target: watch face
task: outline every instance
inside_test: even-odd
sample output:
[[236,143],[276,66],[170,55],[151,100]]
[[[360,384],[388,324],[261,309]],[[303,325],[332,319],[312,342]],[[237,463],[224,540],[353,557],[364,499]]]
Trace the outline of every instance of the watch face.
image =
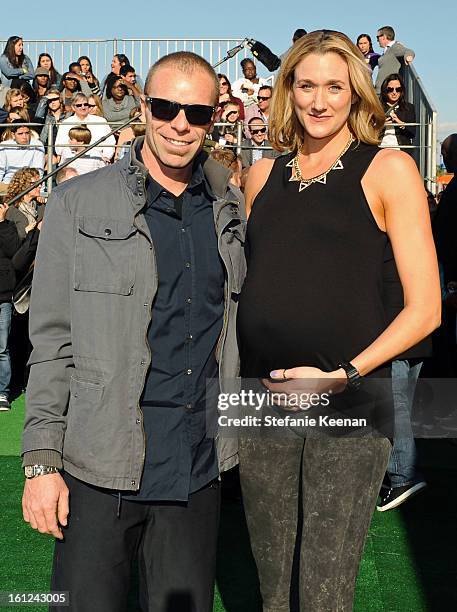
[[34,466],[26,466],[24,469],[25,476],[28,478],[32,477],[34,472],[33,467]]

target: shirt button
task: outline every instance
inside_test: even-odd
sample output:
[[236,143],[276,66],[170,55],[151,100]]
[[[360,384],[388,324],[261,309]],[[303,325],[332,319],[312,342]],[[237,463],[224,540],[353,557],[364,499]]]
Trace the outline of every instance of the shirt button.
[[186,267],[188,270],[191,266],[190,262],[186,262],[185,267],[186,265]]
[[141,360],[140,364],[143,365],[147,364],[146,363],[146,361],[145,360]]
[[192,369],[188,369],[187,371],[187,375],[191,375],[192,373]]
[[192,404],[191,403],[187,403],[186,405],[186,409],[189,410],[193,409],[192,408]]
[[138,194],[138,196],[143,196],[143,192],[141,191],[139,191]]
[[144,307],[146,308],[150,305],[148,303],[144,303]]
[[161,196],[165,197],[169,194],[165,191],[162,191],[160,194]]
[[135,486],[136,485],[136,481],[134,480],[131,481],[131,486]]
[[105,236],[110,236],[112,232],[111,231],[109,228],[106,228],[104,231]]
[[188,297],[190,298],[187,298],[187,303],[189,303],[189,305],[192,301],[192,298]]
[[187,338],[189,340],[187,341],[192,341],[193,339],[193,335],[191,334],[189,334]]
[[186,229],[185,228],[181,228],[181,232],[184,233],[186,233]]
[[138,417],[136,420],[136,424],[138,425],[141,424],[141,421]]

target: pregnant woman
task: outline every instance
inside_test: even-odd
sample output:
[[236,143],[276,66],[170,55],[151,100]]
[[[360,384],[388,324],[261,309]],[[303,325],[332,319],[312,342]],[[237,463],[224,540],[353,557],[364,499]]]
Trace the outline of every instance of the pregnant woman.
[[[247,234],[248,271],[239,306],[238,326],[242,377],[261,380],[272,391],[289,394],[332,391],[344,406],[363,407],[370,381],[390,375],[390,361],[436,328],[440,320],[440,296],[437,266],[424,187],[411,157],[403,152],[378,148],[385,115],[372,86],[370,71],[356,46],[342,33],[323,30],[308,34],[297,42],[283,63],[272,99],[269,140],[276,149],[290,152],[274,160],[262,159],[251,168],[245,194],[250,215]],[[354,586],[365,539],[390,452],[389,440],[381,435],[349,436],[321,431],[309,437],[289,430],[289,435],[244,437],[240,446],[240,472],[251,543],[259,574],[264,612],[288,612],[291,608],[290,596],[294,549],[299,578],[299,608],[301,612],[351,612]],[[392,245],[404,295],[404,308],[387,327],[382,300],[383,264],[388,243]]]

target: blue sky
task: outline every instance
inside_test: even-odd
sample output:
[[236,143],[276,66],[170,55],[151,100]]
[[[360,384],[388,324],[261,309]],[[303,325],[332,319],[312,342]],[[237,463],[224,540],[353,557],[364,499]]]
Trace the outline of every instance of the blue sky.
[[329,0],[320,3],[303,0],[265,0],[261,2],[242,0],[209,1],[205,0],[171,0],[167,2],[136,0],[132,3],[102,0],[97,2],[85,0],[40,5],[30,0],[21,0],[21,17],[11,29],[15,19],[3,20],[0,35],[2,39],[14,34],[33,39],[80,38],[185,38],[252,37],[261,41],[279,55],[289,46],[292,33],[298,26],[309,30],[323,28],[341,30],[353,39],[363,32],[369,33],[375,42],[377,28],[383,25],[393,25],[399,40],[416,51],[415,67],[438,111],[439,137],[457,131],[457,63],[456,59],[457,15],[457,0],[443,0],[436,4],[423,0],[382,0],[378,3],[359,0]]

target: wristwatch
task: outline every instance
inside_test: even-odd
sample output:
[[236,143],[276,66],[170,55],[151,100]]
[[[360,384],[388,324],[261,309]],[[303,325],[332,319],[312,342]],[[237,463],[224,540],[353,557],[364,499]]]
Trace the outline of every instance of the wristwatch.
[[355,391],[359,389],[361,385],[362,377],[358,371],[353,365],[352,363],[346,361],[342,361],[337,367],[344,369],[347,376],[347,386],[348,390]]
[[53,474],[59,472],[58,468],[54,466],[38,465],[33,465],[29,466],[25,466],[24,471],[25,477],[28,479],[34,478],[41,475]]

